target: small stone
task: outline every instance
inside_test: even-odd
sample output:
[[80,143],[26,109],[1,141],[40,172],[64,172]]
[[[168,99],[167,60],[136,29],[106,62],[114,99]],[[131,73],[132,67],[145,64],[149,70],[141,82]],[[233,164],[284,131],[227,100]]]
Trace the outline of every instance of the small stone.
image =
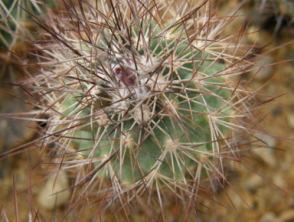
[[[242,192],[244,191],[239,192],[235,192],[237,191],[233,189],[229,189],[225,191],[228,195],[229,197],[231,202],[236,209],[242,209],[247,208],[253,206],[254,198],[253,200],[252,195],[247,192]],[[218,189],[220,189],[219,187]]]
[[246,204],[240,195],[236,193],[232,193],[232,195],[230,192],[230,198],[232,202],[236,208],[241,208],[245,205],[243,204]]
[[294,208],[294,194],[291,194],[293,195],[289,197],[288,202],[288,207],[293,208]]
[[284,179],[280,173],[277,174],[273,176],[273,181],[274,185],[282,189],[283,187],[284,189],[287,185],[286,181]]
[[245,182],[245,186],[247,190],[251,191],[255,191],[257,189],[261,186],[262,186],[263,182],[263,179],[261,178],[262,177],[256,174],[253,175]]
[[263,147],[261,148],[259,147],[255,148],[252,149],[252,150],[255,155],[265,163],[270,166],[274,167],[276,164],[276,160],[272,152],[273,151],[269,149],[271,148]]
[[260,28],[258,26],[252,25],[248,28],[248,36],[246,36],[247,38],[250,42],[254,42],[255,44],[260,45],[264,43],[264,39],[261,38],[265,36],[264,35],[261,31],[260,33]]
[[65,171],[61,170],[49,177],[45,185],[40,191],[38,197],[38,202],[42,208],[49,210],[51,210],[61,206],[67,203],[70,197],[69,182],[66,174]]
[[287,116],[287,120],[289,125],[293,130],[294,128],[294,113],[289,113]]
[[294,210],[286,210],[288,211],[284,211],[281,215],[280,214],[279,221],[284,222],[293,222],[294,220]]
[[256,147],[253,147],[252,152],[265,163],[270,166],[272,166],[272,167],[276,165],[276,160],[273,152],[273,148],[275,148],[277,143],[275,138],[267,134],[260,132],[258,133],[255,134],[255,135],[261,142],[256,144]]
[[256,58],[256,62],[254,66],[253,67],[252,72],[253,78],[259,81],[261,81],[265,80],[269,78],[273,75],[273,67],[272,65],[274,62],[273,58],[269,56],[264,56],[264,55]]
[[281,222],[273,212],[269,212],[265,214],[261,217],[261,218],[259,222]]
[[258,139],[265,143],[269,148],[275,148],[277,143],[276,139],[273,137],[265,133],[261,132],[257,132],[255,135]]
[[280,106],[276,106],[278,107],[274,107],[271,111],[273,117],[275,117],[280,116],[283,112],[283,108]]

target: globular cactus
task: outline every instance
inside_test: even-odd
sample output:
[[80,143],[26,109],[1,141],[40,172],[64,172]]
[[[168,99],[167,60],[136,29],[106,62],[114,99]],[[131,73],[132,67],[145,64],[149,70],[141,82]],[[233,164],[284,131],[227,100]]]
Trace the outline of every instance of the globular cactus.
[[126,204],[146,191],[154,194],[162,207],[163,198],[160,191],[167,190],[184,200],[185,195],[194,200],[197,194],[201,180],[211,181],[215,176],[224,178],[223,161],[238,154],[236,132],[248,130],[241,122],[249,113],[248,101],[250,94],[239,86],[237,79],[249,66],[240,52],[246,52],[239,40],[239,36],[221,35],[233,16],[219,18],[214,15],[213,9],[208,1],[201,2],[179,1],[171,4],[165,1],[126,1],[102,0],[98,1],[77,1],[75,5],[70,1],[65,1],[65,10],[60,14],[50,16],[47,25],[40,25],[53,38],[40,46],[43,50],[40,59],[42,66],[40,74],[28,80],[27,85],[31,94],[39,95],[35,106],[46,119],[38,117],[40,121],[46,121],[46,127],[41,136],[42,143],[54,149],[64,169],[79,169],[89,166],[89,171],[77,179],[76,185],[81,185],[85,193],[94,193],[106,197],[106,207],[116,201]]

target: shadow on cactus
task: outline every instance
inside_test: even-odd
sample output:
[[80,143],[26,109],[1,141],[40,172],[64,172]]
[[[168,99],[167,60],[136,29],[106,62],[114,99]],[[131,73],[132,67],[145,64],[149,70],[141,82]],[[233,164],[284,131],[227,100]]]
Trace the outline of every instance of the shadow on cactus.
[[236,157],[239,150],[235,136],[236,132],[250,130],[240,123],[249,115],[248,100],[251,94],[239,87],[235,77],[243,73],[249,66],[244,59],[237,55],[243,47],[233,36],[220,36],[232,17],[218,18],[209,13],[213,10],[207,1],[195,5],[185,1],[178,4],[168,4],[163,1],[117,1],[85,2],[79,1],[76,5],[65,1],[66,12],[51,17],[46,25],[41,25],[52,37],[52,41],[38,46],[43,48],[42,67],[41,73],[27,82],[30,92],[39,96],[36,106],[41,114],[49,116],[46,120],[46,129],[41,137],[43,143],[55,147],[57,158],[61,157],[63,169],[80,169],[87,165],[89,171],[77,179],[75,185],[81,185],[86,193],[94,192],[108,197],[106,207],[114,201],[129,202],[139,194],[156,192],[156,198],[162,207],[162,190],[167,189],[181,198],[188,197],[193,199],[197,196],[200,180],[212,180],[215,175],[224,179],[223,162],[227,158]]

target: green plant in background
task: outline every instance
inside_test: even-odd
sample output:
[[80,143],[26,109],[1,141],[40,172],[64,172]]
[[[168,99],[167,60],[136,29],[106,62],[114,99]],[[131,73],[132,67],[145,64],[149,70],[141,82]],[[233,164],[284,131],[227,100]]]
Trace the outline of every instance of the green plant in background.
[[252,23],[258,25],[264,29],[273,32],[277,37],[283,28],[289,28],[293,27],[294,23],[294,2],[290,0],[259,0],[255,1],[250,0],[248,1],[254,9],[250,9],[249,19]]
[[45,7],[53,6],[53,1],[47,1],[46,4],[37,1],[31,0],[4,0],[0,2],[0,62],[1,66],[0,73],[0,79],[9,79],[15,81],[15,76],[20,70],[20,64],[23,65],[28,60],[27,55],[32,46],[31,43],[37,36],[37,32],[36,25],[33,19],[40,16],[43,16],[45,11]]
[[22,1],[22,5],[20,0],[16,0],[12,1],[6,0],[0,2],[1,16],[1,30],[0,34],[1,44],[1,51],[5,51],[10,50],[14,47],[14,45],[22,41],[22,39],[31,35],[29,28],[31,26],[30,22],[30,18],[29,14],[25,10],[32,12],[36,11],[39,15],[41,13],[41,9],[40,9],[39,5],[31,1]]
[[82,184],[83,193],[105,196],[106,206],[118,201],[123,205],[130,202],[136,197],[144,193],[154,194],[160,206],[164,205],[163,191],[168,190],[184,202],[193,201],[197,197],[200,181],[211,181],[216,177],[224,179],[223,163],[226,159],[237,156],[238,150],[236,133],[241,131],[249,132],[243,121],[249,114],[248,100],[251,95],[236,82],[238,76],[245,72],[250,65],[239,55],[243,47],[233,36],[221,36],[224,29],[229,23],[230,17],[218,18],[213,15],[211,5],[206,1],[193,3],[186,1],[169,4],[164,1],[108,1],[78,1],[76,5],[69,1],[65,1],[66,13],[51,15],[47,24],[42,27],[53,37],[51,42],[37,46],[43,48],[41,60],[43,65],[40,74],[28,80],[26,84],[32,94],[39,95],[36,107],[41,115],[36,117],[39,121],[46,121],[46,127],[40,139],[44,143],[55,150],[57,157],[62,159],[62,167],[68,170],[73,168],[80,169],[89,166],[87,171],[76,179],[76,185]]

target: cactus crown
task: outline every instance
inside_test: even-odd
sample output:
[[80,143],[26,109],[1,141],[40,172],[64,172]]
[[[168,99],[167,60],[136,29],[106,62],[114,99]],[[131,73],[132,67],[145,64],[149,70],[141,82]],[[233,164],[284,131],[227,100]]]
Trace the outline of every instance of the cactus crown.
[[[44,135],[46,144],[54,144],[61,156],[66,157],[63,163],[65,168],[79,167],[86,164],[92,164],[93,168],[87,176],[94,185],[96,181],[116,198],[133,190],[137,194],[147,189],[166,187],[174,191],[178,189],[190,193],[191,185],[203,178],[207,178],[216,173],[222,176],[222,158],[232,152],[232,130],[243,128],[235,120],[243,117],[242,109],[246,106],[245,90],[236,87],[232,77],[241,74],[246,67],[235,53],[237,48],[231,36],[219,37],[228,22],[227,18],[217,19],[209,13],[211,9],[207,2],[194,6],[187,1],[169,5],[163,1],[105,1],[98,3],[89,1],[75,5],[65,4],[67,11],[49,21],[49,26],[45,28],[52,36],[54,41],[42,47],[45,59],[44,66],[41,74],[33,78],[33,90],[42,96],[37,106],[49,116],[47,130]],[[80,160],[65,156],[72,148],[84,157]]]

